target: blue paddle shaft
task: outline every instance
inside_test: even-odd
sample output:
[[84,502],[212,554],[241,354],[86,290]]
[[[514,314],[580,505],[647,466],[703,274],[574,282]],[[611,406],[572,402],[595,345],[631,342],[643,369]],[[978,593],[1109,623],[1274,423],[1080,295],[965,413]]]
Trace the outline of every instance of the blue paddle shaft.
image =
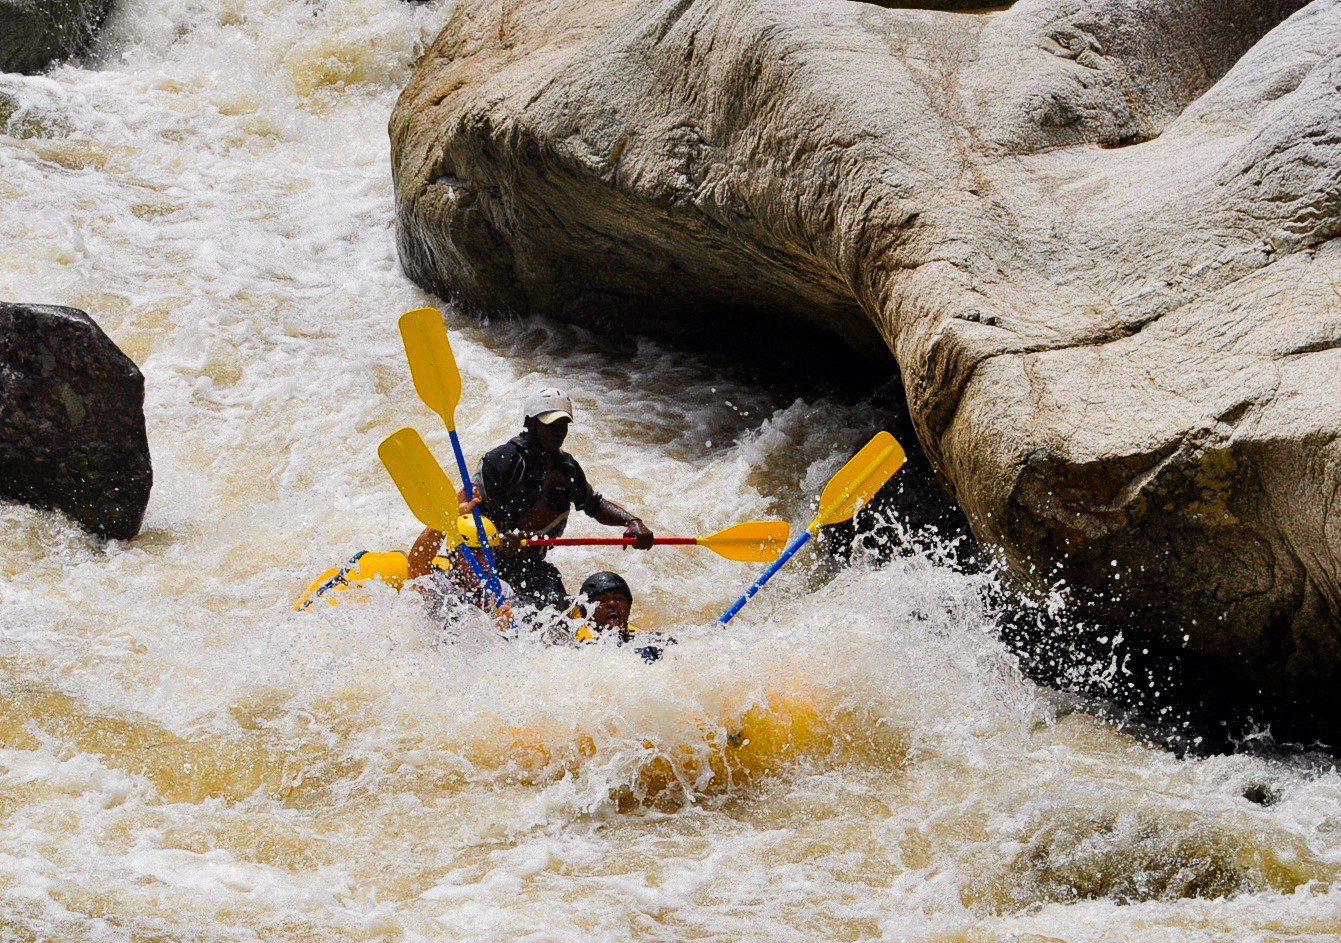
[[[496,565],[478,507],[472,509],[480,544],[484,551],[488,570],[487,583],[496,600],[501,605],[505,600],[496,572]],[[474,500],[474,489],[461,446],[455,429],[449,429],[449,435],[463,483],[467,501]],[[469,555],[480,579],[486,579],[485,574],[479,572],[478,564],[473,559],[473,555]]]
[[812,536],[811,532],[807,530],[794,540],[778,558],[763,573],[750,587],[719,619],[720,624],[725,625],[732,619],[773,575],[780,570],[801,547],[810,540]]
[[486,573],[476,558],[473,553],[463,553],[473,571],[477,579],[483,584],[489,588],[490,593],[494,595],[496,604],[500,604],[503,600],[493,588]]

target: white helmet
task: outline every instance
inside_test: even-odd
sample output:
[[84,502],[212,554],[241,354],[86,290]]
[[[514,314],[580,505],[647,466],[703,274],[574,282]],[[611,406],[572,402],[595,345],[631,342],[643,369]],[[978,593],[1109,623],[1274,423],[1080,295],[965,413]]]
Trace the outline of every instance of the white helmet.
[[573,409],[571,399],[564,391],[553,388],[542,388],[530,394],[525,401],[523,408],[523,422],[534,417],[540,422],[547,424],[561,418],[573,419]]

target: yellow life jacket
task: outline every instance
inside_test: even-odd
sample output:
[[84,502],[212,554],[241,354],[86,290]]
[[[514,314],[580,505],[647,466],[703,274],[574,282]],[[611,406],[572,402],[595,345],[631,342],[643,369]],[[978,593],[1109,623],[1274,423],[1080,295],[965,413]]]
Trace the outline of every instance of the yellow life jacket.
[[[593,642],[598,640],[605,629],[587,621],[580,625],[574,634],[574,640],[581,642]],[[569,619],[582,619],[585,615],[581,608],[576,606],[569,612]],[[632,635],[642,630],[630,622],[625,629]]]

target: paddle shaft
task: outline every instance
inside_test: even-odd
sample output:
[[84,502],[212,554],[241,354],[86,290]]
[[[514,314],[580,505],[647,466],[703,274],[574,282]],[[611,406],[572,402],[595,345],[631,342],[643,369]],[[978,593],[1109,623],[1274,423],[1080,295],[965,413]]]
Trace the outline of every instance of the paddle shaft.
[[501,591],[501,584],[496,589],[494,583],[490,578],[492,574],[487,573],[472,553],[462,553],[479,581],[486,586],[494,597],[496,606],[507,601]]
[[812,533],[808,528],[788,546],[784,551],[761,575],[749,588],[719,619],[719,623],[724,625],[730,622],[734,617],[760,589],[765,584],[786,564],[793,555],[811,539]]
[[[496,600],[501,604],[505,599],[497,574],[497,570],[493,554],[488,540],[479,509],[475,506],[472,510],[480,544],[484,552],[488,568],[487,583]],[[467,501],[473,501],[474,495],[473,485],[455,429],[449,427],[449,436],[463,483]],[[473,556],[467,553],[468,558]]]
[[[526,539],[522,541],[523,546],[532,547],[580,546],[611,545],[630,546],[635,543],[636,538],[621,537],[619,538],[548,538]],[[680,545],[697,545],[701,542],[701,538],[689,537],[658,537],[653,540],[653,544]]]
[[[462,392],[460,375],[441,314],[435,307],[422,307],[405,313],[398,321],[415,388],[422,401],[441,417],[448,432],[468,501],[473,499],[473,487],[455,428],[454,413]],[[472,567],[489,588],[500,605],[505,599],[496,572],[495,562],[487,541],[480,513],[476,508],[473,515],[487,565],[487,574],[480,572],[477,561],[471,559]]]

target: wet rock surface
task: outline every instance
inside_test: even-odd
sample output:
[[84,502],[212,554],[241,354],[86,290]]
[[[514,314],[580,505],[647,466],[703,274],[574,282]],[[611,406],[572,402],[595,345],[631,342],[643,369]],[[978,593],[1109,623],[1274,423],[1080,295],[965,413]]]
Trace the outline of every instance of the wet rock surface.
[[70,307],[0,303],[0,499],[59,509],[91,532],[107,538],[128,539],[139,531],[153,481],[143,412],[144,382],[141,372],[84,312]]
[[113,0],[0,0],[0,72],[35,74],[45,69],[54,61],[74,55],[84,50],[93,39],[113,4]]
[[927,460],[983,541],[996,547],[1023,582],[1041,589],[1061,581],[1087,618],[1124,625],[1130,636],[1232,664],[1234,673],[1334,712],[1341,704],[1341,534],[1341,3],[1336,0],[1022,0],[1001,11],[959,2],[925,10],[842,0],[536,0],[507,6],[463,0],[403,95],[391,123],[401,259],[416,281],[488,315],[541,312],[602,327],[692,337],[742,338],[777,357],[805,355],[779,341],[792,325],[822,330],[877,360],[892,353],[903,376],[909,414]]

